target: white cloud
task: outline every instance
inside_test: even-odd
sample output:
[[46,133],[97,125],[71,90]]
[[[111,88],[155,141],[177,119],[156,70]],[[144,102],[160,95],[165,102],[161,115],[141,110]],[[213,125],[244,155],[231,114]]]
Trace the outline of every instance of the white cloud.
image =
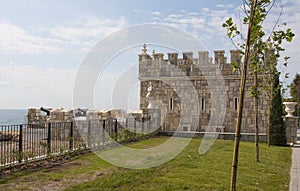
[[[22,54],[27,55],[37,55],[46,59],[52,56],[59,56],[78,57],[83,58],[87,51],[91,49],[94,44],[107,35],[122,28],[127,24],[126,19],[122,17],[116,19],[102,18],[87,16],[75,23],[64,25],[59,25],[46,28],[38,27],[22,27],[5,20],[0,20],[0,51],[2,55],[5,54],[13,60],[6,64],[2,62],[0,66],[0,91],[6,93],[1,95],[0,104],[1,108],[21,108],[46,106],[53,107],[71,107],[74,82],[77,68],[68,69],[60,68],[56,63],[56,68],[51,67],[50,62],[40,63],[34,62],[30,65],[26,65],[26,61],[22,65],[13,63],[14,56]],[[65,65],[62,60],[61,65]]]
[[201,10],[204,12],[209,12],[211,10],[208,8],[202,8]]
[[[221,27],[223,22],[225,22],[226,18],[230,16],[235,18],[233,14],[229,13],[226,9],[222,10],[211,10],[207,8],[198,13],[194,12],[190,13],[170,14],[165,18],[163,20],[165,24],[185,30],[191,33],[201,41],[204,46],[211,51],[215,49],[228,49],[228,47],[232,47],[229,41],[226,37],[226,30]],[[220,47],[220,43],[223,45]]]
[[150,11],[146,10],[134,9],[133,12],[136,13],[148,14],[152,15],[157,16],[161,15],[161,12],[157,11]]
[[116,20],[106,18],[102,18],[90,17],[91,16],[87,17],[76,26],[58,26],[51,29],[50,34],[60,39],[62,39],[66,40],[70,42],[82,41],[84,39],[99,39],[103,38],[103,36],[107,35],[110,33],[120,29],[126,25],[126,20],[124,17],[120,17],[120,18]]
[[233,8],[235,6],[231,4],[226,5],[222,4],[218,4],[217,7],[220,8]]
[[25,108],[33,106],[38,107],[46,105],[53,107],[72,107],[72,97],[74,82],[76,71],[75,69],[70,69],[40,68],[35,66],[23,65],[16,65],[12,62],[8,63],[10,64],[0,66],[0,91],[2,92],[0,102],[1,108]]
[[149,13],[153,15],[159,16],[161,13],[157,11],[153,11]]
[[127,23],[125,18],[121,17],[117,19],[99,18],[87,16],[75,25],[60,25],[47,28],[33,28],[35,27],[27,28],[21,27],[4,20],[0,20],[0,50],[2,53],[25,54],[64,54],[72,52],[77,52],[86,53],[86,50],[90,49],[95,43],[105,36],[124,27]]
[[57,39],[46,38],[41,36],[36,36],[31,34],[24,29],[20,27],[3,20],[0,20],[0,51],[6,53],[11,53],[32,54],[36,54],[46,52],[55,52],[60,51],[60,46],[63,42]]

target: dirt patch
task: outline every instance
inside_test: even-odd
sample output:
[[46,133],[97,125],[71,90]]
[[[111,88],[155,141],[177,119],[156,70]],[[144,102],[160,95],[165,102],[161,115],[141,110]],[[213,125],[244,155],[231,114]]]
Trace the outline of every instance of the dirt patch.
[[[0,190],[26,190],[43,191],[47,191],[49,190],[54,191],[58,191],[66,189],[73,186],[94,180],[111,172],[111,168],[101,170],[97,170],[88,172],[76,173],[77,174],[67,173],[64,175],[56,176],[55,173],[59,172],[63,173],[69,169],[73,169],[78,167],[83,168],[87,166],[91,165],[92,161],[78,159],[77,160],[69,161],[62,163],[53,163],[46,168],[42,170],[31,173],[27,175],[21,176],[13,180],[13,182],[2,184],[0,184]],[[48,175],[54,172],[54,175]]]
[[85,166],[91,164],[91,162],[90,161],[82,160],[73,160],[75,161],[70,161],[62,163],[55,163],[50,166],[46,168],[47,169],[43,171],[46,172],[60,172],[64,170],[70,169],[74,167],[81,166]]
[[96,171],[92,174],[88,174],[84,173],[82,174],[78,174],[75,176],[70,177],[61,179],[59,180],[48,181],[46,184],[44,183],[41,185],[35,185],[30,186],[30,190],[45,190],[58,191],[66,189],[72,186],[73,186],[87,182],[94,180],[99,177],[103,176],[108,173],[108,170],[104,171]]
[[0,190],[14,190],[19,191],[24,190],[45,191],[58,191],[63,190],[76,185],[91,181],[96,179],[109,173],[109,170],[104,170],[100,171],[96,171],[92,174],[83,173],[64,177],[65,178],[43,181],[43,179],[37,177],[30,180],[26,180],[25,177],[17,180],[13,183],[5,184],[0,185]]
[[9,176],[18,172],[32,172],[40,170],[41,168],[45,169],[49,169],[63,165],[66,163],[68,163],[72,162],[73,158],[77,156],[84,155],[91,153],[91,151],[87,149],[88,150],[83,150],[79,152],[75,152],[64,155],[52,157],[51,158],[38,160],[28,163],[24,163],[9,167],[0,171],[1,177],[0,175],[0,180],[9,177]]
[[[14,175],[15,173],[20,172],[24,173],[24,174],[9,181],[9,183],[4,183],[0,184],[0,190],[34,190],[38,191],[43,190],[55,190],[53,191],[63,190],[69,187],[86,182],[91,181],[108,173],[110,169],[98,170],[92,171],[88,173],[85,172],[73,174],[71,173],[66,173],[66,175],[54,176],[49,175],[49,173],[57,173],[62,172],[78,167],[83,168],[87,166],[91,165],[92,161],[77,159],[73,160],[75,156],[87,154],[91,152],[86,150],[79,153],[69,155],[65,156],[61,156],[50,159],[38,161],[24,165],[15,166],[14,168],[8,169],[2,172],[3,178],[8,180],[15,176]],[[25,174],[30,173],[27,175]]]

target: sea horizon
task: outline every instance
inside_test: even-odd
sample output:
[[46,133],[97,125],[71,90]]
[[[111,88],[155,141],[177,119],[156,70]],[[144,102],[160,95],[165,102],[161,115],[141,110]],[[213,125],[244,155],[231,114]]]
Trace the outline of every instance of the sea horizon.
[[12,125],[25,124],[27,120],[27,109],[0,109],[0,126],[7,125]]

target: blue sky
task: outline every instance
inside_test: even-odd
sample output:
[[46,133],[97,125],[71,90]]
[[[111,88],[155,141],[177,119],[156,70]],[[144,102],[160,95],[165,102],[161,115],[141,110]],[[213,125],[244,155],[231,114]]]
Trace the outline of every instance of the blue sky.
[[[106,1],[78,0],[72,1],[12,0],[8,1],[0,0],[0,108],[23,108],[44,106],[69,108],[73,107],[72,98],[74,83],[78,68],[88,52],[102,39],[114,32],[133,25],[149,23],[156,23],[176,27],[188,32],[200,40],[211,53],[215,49],[223,49],[228,50],[233,49],[232,45],[226,37],[226,31],[220,26],[228,17],[232,17],[238,21],[239,7],[242,1],[234,0],[213,0],[209,1],[199,0],[154,0],[150,1],[142,0],[112,0]],[[300,60],[298,35],[300,35],[300,2],[296,0],[283,0],[278,2],[266,24],[266,28],[271,28],[273,22],[280,11],[280,6],[284,6],[284,11],[281,21],[287,21],[288,26],[294,30],[296,37],[293,43],[286,45],[286,54],[291,57],[290,64],[286,71],[290,73],[290,78],[292,79],[296,72],[300,73],[299,59]],[[116,60],[122,60],[125,64],[132,65],[140,50],[132,49],[129,54],[131,58],[124,56]],[[96,93],[103,101],[95,106],[99,107],[109,107],[109,95],[103,96]],[[105,89],[112,84],[98,83],[98,89]],[[137,108],[137,102],[128,104]],[[138,88],[135,87],[135,94],[136,96]],[[138,99],[134,95],[131,99]],[[286,79],[286,84],[291,81]]]

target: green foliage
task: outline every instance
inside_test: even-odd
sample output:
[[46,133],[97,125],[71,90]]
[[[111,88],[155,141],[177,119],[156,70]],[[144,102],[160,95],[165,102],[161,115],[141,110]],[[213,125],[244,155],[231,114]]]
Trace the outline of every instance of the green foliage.
[[226,20],[225,24],[224,22],[222,26],[227,28],[228,34],[227,34],[229,38],[233,38],[237,36],[235,35],[240,35],[240,31],[238,29],[236,24],[232,22],[234,21],[233,20],[232,18],[228,18],[230,19]]
[[259,93],[260,93],[257,89],[252,86],[250,88],[250,92],[252,96],[253,97],[258,98],[259,97]]
[[[297,72],[293,80],[294,81],[290,84],[289,89],[290,87],[290,95],[292,96],[292,100],[289,101],[294,101],[298,103],[296,109],[294,113],[294,115],[299,116],[300,112],[300,76]],[[299,124],[299,120],[298,118],[298,122]]]
[[294,100],[295,101],[297,101],[297,103],[300,99],[300,76],[297,72],[293,80],[293,81],[290,86],[290,94]]
[[237,69],[238,71],[239,65],[237,62],[231,62],[231,64],[233,67],[233,71],[234,73]]
[[277,88],[280,86],[279,79],[279,74],[278,74],[274,76],[274,78],[273,91],[271,104],[270,123],[270,144],[273,145],[282,146],[286,145],[286,141],[285,128],[283,118],[284,114],[282,104],[282,98],[280,88]]
[[[257,84],[258,87],[253,88],[251,93],[253,97],[258,97],[260,94],[257,89],[258,89],[259,85],[268,97],[271,98],[271,88],[273,80],[269,77],[277,72],[277,65],[280,54],[285,49],[281,47],[284,42],[292,42],[293,38],[295,35],[289,27],[285,30],[276,30],[276,26],[280,26],[278,23],[281,15],[280,13],[278,20],[275,24],[274,22],[274,27],[270,34],[266,34],[264,27],[264,22],[270,11],[273,7],[276,1],[264,0],[257,0],[257,5],[253,15],[253,18],[249,18],[250,9],[254,2],[254,0],[250,0],[248,1],[244,1],[244,7],[245,15],[243,19],[243,24],[246,25],[251,21],[251,32],[249,48],[250,48],[249,65],[249,74],[253,75],[261,73],[268,74],[270,75],[264,79],[264,83]],[[232,18],[228,18],[222,26],[227,29],[227,35],[230,39],[236,48],[240,50],[242,57],[245,53],[246,43],[244,39],[246,39],[240,31],[240,30],[234,22]],[[290,57],[285,56],[283,66],[287,66]],[[233,43],[237,36],[240,36],[242,40],[238,43]],[[232,63],[234,70],[236,70],[238,65],[236,63]],[[281,26],[286,26],[285,21]],[[288,74],[284,75],[287,79]]]
[[[261,79],[255,80],[250,89],[252,97],[256,99],[261,95],[264,94],[270,102],[276,102],[281,105],[277,100],[273,100],[278,98],[273,95],[272,91],[280,93],[281,86],[278,84],[274,84],[274,77],[278,77],[277,74],[279,73],[277,70],[278,61],[284,49],[282,46],[284,42],[292,42],[295,35],[290,28],[283,29],[276,27],[286,26],[286,23],[279,24],[281,13],[282,15],[282,10],[270,34],[266,34],[264,27],[264,23],[270,11],[275,5],[276,1],[266,0],[250,0],[248,1],[244,1],[244,9],[245,15],[243,19],[243,24],[248,25],[247,29],[250,30],[247,37],[244,37],[240,30],[234,22],[232,18],[230,18],[221,26],[227,28],[227,35],[234,44],[235,47],[239,48],[241,52],[245,53],[240,55],[242,56],[246,54],[246,47],[250,50],[249,60],[243,64],[247,64],[249,69],[248,74],[255,78],[259,74],[264,74]],[[241,36],[241,42],[237,45],[233,42],[238,35]],[[290,57],[284,55],[284,61],[283,66],[287,66]],[[270,120],[275,120],[268,122],[275,125],[277,121],[275,117],[270,117]],[[280,133],[281,122],[278,126],[279,129],[275,128],[275,132]],[[250,10],[253,9],[253,14],[250,18]],[[250,43],[247,45],[245,39],[249,39]],[[274,105],[271,109],[272,110],[276,109]],[[288,74],[285,74],[285,78],[288,78]],[[270,112],[276,112],[275,110]],[[275,89],[272,87],[276,86]]]
[[[264,29],[264,22],[271,9],[272,9],[276,1],[266,0],[244,0],[243,2],[245,15],[243,20],[247,30],[246,37],[243,36],[231,17],[221,26],[227,28],[227,35],[236,48],[242,49],[244,60],[242,70],[240,93],[240,101],[236,125],[236,136],[234,148],[234,153],[232,165],[231,188],[230,190],[235,191],[236,189],[236,181],[239,152],[239,138],[240,134],[244,100],[245,86],[245,82],[247,78],[247,70],[249,70],[253,80],[253,84],[251,88],[251,94],[254,99],[254,105],[253,109],[254,113],[256,149],[256,161],[259,161],[258,126],[257,118],[259,114],[257,108],[257,100],[260,94],[260,89],[265,90],[264,92],[269,101],[272,99],[277,99],[272,101],[278,101],[276,96],[272,96],[272,85],[274,82],[269,80],[275,76],[279,78],[277,75],[277,65],[280,54],[284,50],[281,45],[284,41],[291,42],[294,36],[295,36],[291,29],[283,30],[275,30],[274,26],[269,37],[266,37],[266,33]],[[274,142],[274,144],[279,145],[283,144],[281,137],[285,135],[285,133],[281,131],[281,120],[279,124],[275,125],[277,121],[274,117],[270,118],[271,122],[274,126],[273,138],[280,142]],[[237,45],[234,43],[234,39],[238,34],[241,38],[241,42]],[[262,79],[257,78],[259,74],[264,74]],[[289,57],[285,57],[285,66],[287,65],[287,61]],[[268,145],[269,143],[270,134],[268,129]],[[277,26],[279,20],[273,25]],[[276,84],[276,89],[278,88],[280,84]],[[263,80],[263,82],[258,82],[259,80]],[[282,11],[282,9],[279,17],[280,18]],[[278,117],[282,120],[281,116]],[[271,108],[272,110],[276,108]]]

